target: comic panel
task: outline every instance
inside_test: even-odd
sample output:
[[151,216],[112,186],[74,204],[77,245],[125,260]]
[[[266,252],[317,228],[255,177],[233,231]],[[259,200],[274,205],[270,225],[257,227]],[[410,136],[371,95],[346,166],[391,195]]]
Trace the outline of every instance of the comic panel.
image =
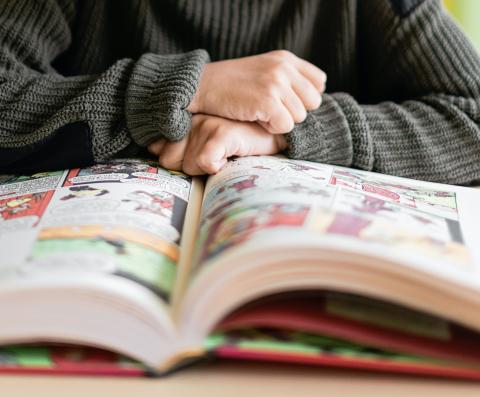
[[321,196],[325,195],[325,188],[330,178],[333,167],[306,162],[294,161],[281,158],[262,156],[261,158],[257,157],[238,158],[228,163],[220,173],[210,178],[206,188],[205,197],[203,205],[204,210],[211,210],[210,207],[222,205],[233,200],[240,200],[250,196],[258,196],[267,193],[281,194],[286,193],[293,193],[302,195]]
[[79,169],[74,169],[69,172],[64,183],[64,187],[78,186],[86,184],[91,185],[99,183],[113,183],[115,182],[156,187],[178,196],[184,200],[188,200],[191,184],[191,178],[182,173],[158,168],[158,164],[146,160],[128,159],[118,159],[103,163],[99,163],[87,168]]
[[259,157],[238,158],[231,161],[216,175],[209,178],[203,204],[200,232],[195,259],[196,264],[203,263],[214,258],[222,252],[238,247],[251,239],[254,234],[261,231],[274,228],[304,228],[313,207],[329,207],[333,199],[335,188],[328,185],[333,167],[308,162],[294,161],[283,158],[263,156]]
[[236,248],[250,240],[254,234],[266,230],[276,228],[299,228],[304,226],[311,211],[311,205],[304,203],[273,202],[261,203],[245,203],[228,208],[228,210],[220,211],[202,224],[200,231],[198,247],[199,250],[196,257],[198,263],[213,259],[220,254],[227,250]]
[[63,181],[65,173],[64,171],[53,171],[51,172],[43,172],[27,176],[9,175],[0,175],[0,199],[5,199],[23,195],[44,192],[57,188]]
[[0,251],[2,252],[1,277],[9,273],[9,268],[25,260],[37,233],[37,229],[53,196],[53,190],[60,186],[66,173],[62,171],[37,173],[29,176],[23,175],[0,175]]
[[250,157],[242,157],[236,158],[228,162],[222,170],[224,172],[228,174],[237,170],[261,170],[272,171],[276,173],[280,171],[284,175],[300,177],[304,177],[310,179],[314,179],[319,182],[323,181],[327,183],[330,178],[334,167],[328,165],[298,160],[292,160],[287,158],[272,156],[252,156]]
[[157,166],[151,162],[143,160],[133,159],[117,159],[106,162],[97,163],[89,167],[78,169],[72,169],[67,176],[64,186],[70,186],[76,184],[102,182],[120,182],[118,181],[138,178],[137,174],[144,174],[148,177],[151,173],[153,175],[157,174]]
[[49,191],[45,192],[25,194],[18,196],[0,199],[0,234],[11,232],[17,232],[30,229],[37,226],[45,211],[53,195],[53,191]]
[[165,301],[169,302],[176,274],[176,265],[178,260],[179,252],[177,247],[150,233],[116,225],[111,226],[101,225],[81,225],[79,226],[49,227],[42,230],[38,237],[28,261],[19,268],[19,273],[28,276],[39,274],[43,275],[51,273],[59,274],[66,272],[72,274],[86,272],[97,272],[125,278],[148,288]]
[[436,190],[420,187],[413,184],[409,185],[405,182],[397,183],[392,183],[392,179],[384,178],[375,174],[369,174],[354,170],[341,168],[336,168],[330,180],[330,184],[346,189],[357,190],[371,195],[387,201],[420,211],[454,220],[458,220],[458,212],[455,192]]
[[468,268],[472,262],[468,250],[464,244],[459,222],[454,220],[418,210],[375,195],[365,194],[359,191],[339,189],[336,194],[334,203],[330,209],[320,209],[315,216],[315,220],[310,225],[312,229],[318,232],[353,238],[372,244],[381,244],[405,253],[420,254],[448,261],[462,267]]
[[[190,179],[172,174],[151,173],[155,177],[143,184],[143,177],[126,177],[114,182],[101,180],[83,179],[79,181],[70,175],[65,186],[57,189],[39,226],[40,231],[29,258],[18,270],[22,276],[68,272],[101,272],[128,279],[148,288],[164,300],[169,301],[176,275],[180,241],[190,190]],[[184,183],[189,190],[179,191],[178,187]],[[127,174],[126,169],[119,166],[116,170]],[[149,172],[136,169],[132,174],[138,172]],[[82,177],[87,177],[88,172],[84,172]],[[79,169],[77,175],[83,172]]]
[[51,206],[43,222],[43,226],[77,225],[94,224],[119,225],[150,232],[177,246],[180,240],[187,205],[187,201],[166,191],[149,186],[138,186],[131,184],[98,184],[85,184],[71,186],[57,190]]

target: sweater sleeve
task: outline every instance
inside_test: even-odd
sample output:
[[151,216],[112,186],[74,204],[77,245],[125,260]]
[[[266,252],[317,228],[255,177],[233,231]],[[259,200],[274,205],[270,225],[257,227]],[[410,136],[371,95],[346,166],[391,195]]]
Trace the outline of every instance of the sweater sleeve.
[[[470,184],[480,180],[480,58],[467,38],[445,12],[438,0],[401,1],[371,0],[359,2],[361,94],[356,97],[345,93],[326,94],[320,108],[312,113],[287,136],[289,147],[287,153],[290,157],[353,167],[406,177],[455,184]],[[406,7],[415,3],[415,8]]]
[[[144,54],[138,59],[121,59],[102,72],[94,75],[62,76],[51,64],[71,46],[71,23],[75,16],[74,0],[57,1],[53,0],[8,0],[3,2],[0,19],[0,169],[9,170],[9,165],[16,164],[32,156],[38,159],[38,153],[50,145],[61,150],[70,151],[74,159],[75,152],[84,149],[92,161],[104,160],[121,153],[138,151],[141,147],[161,137],[179,141],[190,129],[190,114],[186,110],[195,92],[203,66],[208,60],[208,55],[203,49],[175,55]],[[58,148],[59,141],[67,143]],[[74,166],[78,164],[62,164],[62,166]],[[69,140],[76,147],[69,147]],[[62,139],[57,139],[59,134],[63,135]]]

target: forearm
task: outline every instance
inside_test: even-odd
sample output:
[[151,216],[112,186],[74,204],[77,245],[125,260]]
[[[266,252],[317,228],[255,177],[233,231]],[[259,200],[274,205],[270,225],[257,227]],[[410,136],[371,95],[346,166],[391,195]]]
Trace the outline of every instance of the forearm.
[[444,95],[434,95],[400,103],[386,102],[374,105],[360,105],[350,96],[346,94],[324,95],[324,102],[319,110],[311,113],[304,124],[297,126],[293,132],[287,135],[288,148],[287,153],[290,157],[339,165],[355,167],[366,170],[406,177],[455,184],[469,184],[480,179],[480,111],[477,100],[451,97]]
[[[56,75],[0,73],[2,80],[0,94],[0,147],[7,149],[40,146],[54,137],[57,130],[71,123],[84,122],[90,130],[91,144],[94,159],[97,161],[112,157],[117,153],[132,145],[146,146],[150,141],[163,137],[174,140],[181,139],[189,130],[190,114],[185,110],[194,92],[202,65],[207,59],[207,54],[201,50],[170,57],[146,54],[136,62],[129,59],[121,60],[100,75],[66,78]],[[178,71],[180,63],[183,71]]]
[[395,8],[388,0],[373,0],[360,3],[359,16],[363,34],[361,38],[362,52],[359,56],[362,64],[359,80],[362,101],[347,94],[325,95],[321,109],[311,113],[304,124],[297,126],[287,139],[289,143],[288,154],[293,157],[354,167],[407,177],[457,184],[470,184],[480,179],[480,58],[468,40],[443,10],[438,0],[397,3],[412,6]]
[[[208,60],[208,55],[203,49],[174,55],[145,54],[138,59],[123,58],[99,74],[64,77],[51,65],[70,45],[71,35],[70,26],[74,16],[73,1],[68,8],[66,2],[60,3],[53,0],[39,0],[38,7],[32,7],[28,0],[14,0],[5,2],[5,12],[0,13],[0,34],[3,38],[0,49],[0,168],[8,170],[8,166],[37,158],[40,153],[50,153],[49,146],[65,142],[65,146],[57,149],[72,153],[71,159],[81,160],[75,155],[83,149],[83,160],[101,161],[123,153],[133,153],[152,141],[162,137],[172,140],[180,140],[190,129],[190,113],[186,110],[196,90],[203,66]],[[81,134],[70,138],[77,147],[69,147],[67,140],[57,135]]]

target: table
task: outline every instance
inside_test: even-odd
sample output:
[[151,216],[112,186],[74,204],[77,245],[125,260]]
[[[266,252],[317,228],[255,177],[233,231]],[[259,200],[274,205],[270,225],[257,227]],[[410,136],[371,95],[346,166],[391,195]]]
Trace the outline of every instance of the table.
[[168,377],[159,379],[71,377],[21,376],[0,376],[0,395],[7,397],[31,396],[40,397],[86,397],[90,396],[141,397],[173,397],[180,396],[211,397],[220,396],[224,397],[285,396],[291,397],[318,396],[338,397],[345,396],[353,397],[372,396],[392,397],[421,396],[449,397],[480,396],[480,383],[461,381],[440,380],[431,378],[378,374],[356,371],[346,371],[302,366],[280,365],[240,362],[216,362],[189,368]]

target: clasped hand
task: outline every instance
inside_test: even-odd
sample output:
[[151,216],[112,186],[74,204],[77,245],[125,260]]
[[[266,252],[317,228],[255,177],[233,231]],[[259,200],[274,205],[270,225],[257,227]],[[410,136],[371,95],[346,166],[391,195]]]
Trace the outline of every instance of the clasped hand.
[[275,154],[284,150],[287,145],[284,135],[292,130],[295,124],[304,121],[308,111],[318,108],[321,103],[321,94],[325,91],[326,74],[314,65],[297,57],[288,51],[279,50],[259,55],[210,63],[206,65],[201,76],[196,94],[187,110],[193,114],[191,130],[183,140],[176,142],[161,139],[149,144],[148,151],[157,156],[162,167],[182,171],[191,175],[212,174],[218,172],[230,156],[266,155]]

